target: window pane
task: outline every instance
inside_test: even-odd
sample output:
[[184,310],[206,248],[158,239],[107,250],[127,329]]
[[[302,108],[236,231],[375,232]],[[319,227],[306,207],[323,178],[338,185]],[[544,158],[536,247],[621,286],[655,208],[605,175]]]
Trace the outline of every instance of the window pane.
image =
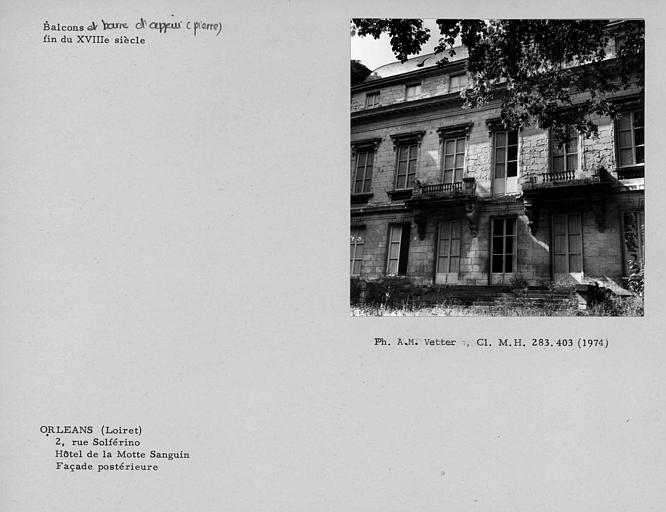
[[620,131],[619,134],[619,146],[622,148],[632,147],[631,133],[630,131]]
[[452,241],[451,239],[450,250],[451,248],[450,254],[453,256],[459,256],[460,252],[460,240],[458,239],[453,239]]
[[506,238],[505,249],[505,253],[508,254],[512,254],[513,252],[513,237],[510,236]]
[[580,234],[580,216],[578,215],[569,215],[568,218],[568,228],[569,234]]
[[462,224],[459,222],[453,222],[451,228],[451,232],[452,238],[461,238],[461,230]]
[[578,158],[576,154],[571,155],[567,156],[567,170],[570,171],[574,171],[578,169]]
[[508,144],[511,145],[517,145],[518,143],[518,132],[515,130],[513,130],[508,132]]
[[449,272],[453,273],[454,272],[459,272],[459,257],[450,257]]
[[450,237],[451,227],[450,223],[446,222],[441,224],[440,225],[440,238],[448,238]]
[[455,141],[453,140],[447,140],[445,143],[445,154],[448,155],[452,155],[455,151]]
[[630,114],[626,113],[622,114],[618,121],[618,125],[620,130],[626,130],[631,128],[631,118]]
[[506,159],[506,150],[503,148],[497,148],[495,154],[495,160],[496,164],[504,164]]
[[569,247],[568,249],[570,254],[579,254],[582,252],[581,249],[581,237],[578,235],[570,235],[569,238]]
[[455,161],[455,167],[458,168],[462,168],[464,163],[464,155],[463,155],[460,154],[456,156]]
[[461,167],[460,169],[456,169],[455,173],[455,177],[454,181],[457,183],[463,182],[462,181],[462,177],[463,171]]
[[496,132],[495,135],[495,143],[496,147],[501,147],[506,146],[506,132]]
[[507,163],[507,177],[513,177],[517,176],[517,163],[516,161],[512,161]]
[[553,263],[554,267],[553,272],[557,274],[558,273],[567,273],[567,256],[559,254],[554,256]]
[[447,156],[445,157],[445,161],[444,168],[447,169],[452,169],[454,166],[454,156]]
[[517,160],[517,146],[510,146],[508,147],[508,151],[507,160],[509,161],[513,161]]
[[636,150],[636,163],[644,163],[644,147],[637,147]]
[[553,233],[558,234],[565,234],[565,216],[561,215],[554,215],[552,218],[552,223]]
[[619,155],[620,159],[620,165],[629,165],[633,164],[633,153],[631,149],[627,149],[625,150],[621,150]]
[[493,222],[493,235],[496,236],[502,236],[504,232],[504,219],[494,219]]
[[643,145],[644,143],[644,132],[643,128],[636,128],[634,132],[634,141],[636,145]]
[[644,127],[643,111],[637,111],[633,113],[633,126],[636,127]]
[[554,156],[553,159],[553,172],[560,172],[564,171],[564,157],[562,156]]
[[500,253],[500,255],[493,255],[492,260],[492,267],[491,271],[494,273],[501,273],[503,270],[503,257]]
[[506,256],[505,259],[505,270],[503,270],[507,273],[509,273],[513,272],[513,267],[512,265],[513,261],[513,257],[511,256]]
[[565,236],[563,235],[554,235],[553,240],[553,252],[556,254],[562,254],[566,252],[566,245]]
[[553,141],[552,148],[552,154],[555,155],[561,155],[564,153],[565,149],[564,145],[560,146],[559,145],[559,141]]
[[579,254],[571,254],[569,257],[569,267],[568,271],[571,272],[581,272],[582,270],[581,258]]
[[412,188],[415,179],[415,175],[411,174],[409,174],[407,181],[406,189],[407,188]]
[[515,223],[513,219],[505,219],[506,231],[506,236],[513,235]]

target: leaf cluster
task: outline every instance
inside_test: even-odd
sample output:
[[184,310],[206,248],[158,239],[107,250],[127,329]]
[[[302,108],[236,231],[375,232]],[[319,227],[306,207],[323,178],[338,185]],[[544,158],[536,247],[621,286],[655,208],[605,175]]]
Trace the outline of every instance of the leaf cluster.
[[[611,97],[619,91],[633,87],[644,88],[644,22],[632,19],[612,26],[610,20],[556,20],[550,19],[512,20],[437,19],[440,37],[433,51],[440,56],[440,64],[445,64],[455,53],[455,45],[460,41],[468,50],[467,68],[469,79],[468,88],[461,93],[464,108],[478,107],[493,100],[501,100],[501,120],[506,127],[516,128],[534,122],[542,129],[551,129],[558,138],[564,138],[569,126],[588,137],[598,134],[595,116],[617,117],[618,113]],[[378,37],[383,33],[389,33],[395,56],[403,62],[411,55],[417,54],[430,36],[429,31],[423,28],[422,20],[353,19],[352,34]],[[614,52],[613,42],[618,46],[615,59],[610,59],[609,51]]]

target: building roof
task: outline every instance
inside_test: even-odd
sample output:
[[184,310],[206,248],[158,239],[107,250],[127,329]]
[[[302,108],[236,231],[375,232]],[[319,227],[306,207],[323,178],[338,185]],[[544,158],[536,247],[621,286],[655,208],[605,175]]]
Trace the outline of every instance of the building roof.
[[449,57],[448,50],[439,54],[431,53],[411,58],[403,63],[396,61],[381,66],[372,71],[370,75],[363,82],[368,82],[389,77],[429,68],[436,67],[438,62],[445,56],[449,63],[466,59],[468,56],[467,48],[463,46],[454,47],[455,55]]

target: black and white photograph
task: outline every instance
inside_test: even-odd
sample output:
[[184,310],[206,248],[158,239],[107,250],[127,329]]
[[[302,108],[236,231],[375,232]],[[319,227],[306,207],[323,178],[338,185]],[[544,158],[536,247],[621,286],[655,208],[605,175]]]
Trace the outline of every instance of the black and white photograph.
[[369,19],[351,20],[351,179],[350,278],[352,315],[574,316],[642,316],[645,266],[645,136],[644,21],[640,19]]

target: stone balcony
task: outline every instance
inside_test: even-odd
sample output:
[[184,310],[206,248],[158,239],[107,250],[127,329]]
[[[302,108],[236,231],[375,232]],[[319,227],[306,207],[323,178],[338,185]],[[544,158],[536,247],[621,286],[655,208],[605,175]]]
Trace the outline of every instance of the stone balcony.
[[446,200],[465,199],[475,195],[476,183],[475,178],[471,177],[469,178],[463,178],[463,181],[450,183],[424,184],[417,182],[413,188],[411,202],[420,202],[424,200]]
[[540,191],[546,191],[555,189],[585,186],[586,187],[597,185],[607,181],[608,176],[604,168],[600,168],[593,172],[577,171],[547,172],[528,176],[522,184],[522,188],[523,192]]

